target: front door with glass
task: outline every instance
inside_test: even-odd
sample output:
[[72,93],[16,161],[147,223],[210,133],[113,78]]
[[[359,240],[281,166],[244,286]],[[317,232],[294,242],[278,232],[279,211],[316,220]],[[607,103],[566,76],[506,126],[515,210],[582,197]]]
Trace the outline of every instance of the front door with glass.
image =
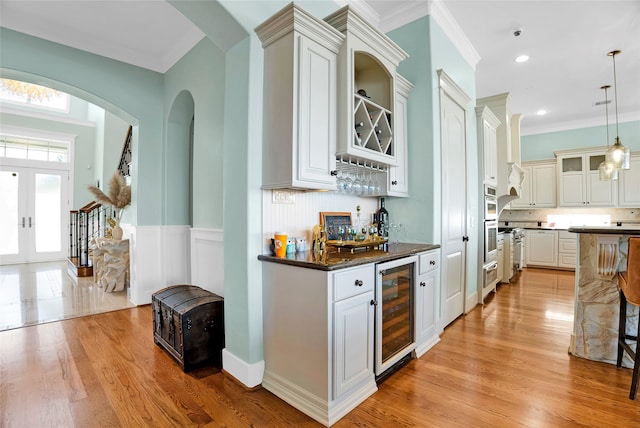
[[68,217],[68,171],[64,170],[4,166],[0,167],[0,204],[3,208],[0,213],[0,264],[22,263],[64,259],[67,255]]

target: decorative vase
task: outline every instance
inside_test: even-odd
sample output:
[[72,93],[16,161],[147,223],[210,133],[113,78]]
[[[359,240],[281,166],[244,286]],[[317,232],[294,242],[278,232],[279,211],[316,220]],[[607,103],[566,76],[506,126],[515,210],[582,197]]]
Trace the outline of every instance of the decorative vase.
[[118,241],[120,241],[121,240],[123,235],[123,231],[121,227],[118,225],[116,225],[112,230],[112,239]]

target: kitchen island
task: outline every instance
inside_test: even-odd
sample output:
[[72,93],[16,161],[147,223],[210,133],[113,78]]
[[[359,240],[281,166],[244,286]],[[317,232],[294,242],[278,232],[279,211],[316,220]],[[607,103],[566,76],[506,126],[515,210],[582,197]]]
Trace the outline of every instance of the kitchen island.
[[[569,232],[578,234],[578,247],[576,265],[574,323],[569,351],[572,355],[596,361],[616,364],[617,354],[619,311],[618,272],[626,270],[628,241],[629,236],[640,235],[640,226],[631,225],[624,227],[600,227],[586,226],[569,228]],[[632,305],[627,305],[627,334],[636,335],[638,322],[638,308]],[[622,366],[633,367],[633,361],[625,354]]]
[[[263,261],[263,352],[265,365],[262,386],[293,406],[326,426],[332,425],[376,391],[378,381],[394,372],[397,365],[423,354],[439,341],[440,245],[399,243],[378,249],[339,252],[333,247],[319,255],[310,251],[292,254],[287,259],[264,254],[257,257]],[[407,337],[385,362],[391,369],[378,364],[387,343],[395,344],[396,337]],[[387,331],[384,323],[394,324]]]

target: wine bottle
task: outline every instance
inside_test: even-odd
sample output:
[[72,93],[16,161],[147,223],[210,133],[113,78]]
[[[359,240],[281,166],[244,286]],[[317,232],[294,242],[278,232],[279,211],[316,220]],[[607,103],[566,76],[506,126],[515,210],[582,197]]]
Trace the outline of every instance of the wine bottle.
[[364,125],[364,123],[362,122],[357,123],[355,124],[355,128],[363,127]]
[[385,207],[385,201],[382,197],[380,201],[381,205],[379,211],[378,209],[378,214],[377,218],[378,222],[378,235],[382,237],[388,237],[389,218],[389,214]]

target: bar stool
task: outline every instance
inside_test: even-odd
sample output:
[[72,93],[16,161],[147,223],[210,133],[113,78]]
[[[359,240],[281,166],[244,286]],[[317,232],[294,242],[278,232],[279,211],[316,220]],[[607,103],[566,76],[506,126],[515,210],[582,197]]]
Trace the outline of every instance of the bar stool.
[[[618,279],[620,298],[620,306],[617,361],[617,367],[621,367],[625,350],[630,355],[634,362],[634,366],[629,397],[631,400],[635,400],[638,388],[638,383],[640,375],[640,347],[638,337],[640,330],[640,315],[639,313],[638,329],[636,336],[626,335],[626,322],[627,302],[640,307],[640,237],[630,237],[628,242],[627,271],[619,273]],[[632,340],[636,342],[636,348],[635,352],[627,342],[627,340]]]

